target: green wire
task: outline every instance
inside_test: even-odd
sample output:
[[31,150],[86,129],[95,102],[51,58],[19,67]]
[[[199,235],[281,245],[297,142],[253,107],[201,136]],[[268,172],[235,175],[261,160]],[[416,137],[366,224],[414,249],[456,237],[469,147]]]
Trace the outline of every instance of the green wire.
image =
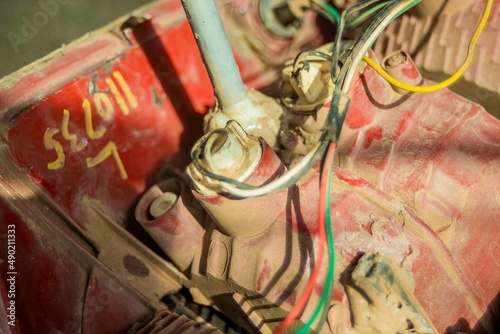
[[[356,26],[360,24],[366,20],[369,16],[386,6],[389,1],[386,1],[379,4],[368,9],[347,23],[347,27],[351,28]],[[328,12],[331,16],[338,24],[341,20],[341,16],[337,9],[333,5],[329,3],[324,2],[320,0],[314,0],[312,1],[321,7]]]
[[347,23],[347,27],[351,28],[356,26],[360,24],[366,20],[370,15],[386,6],[389,1],[386,1],[370,8],[365,11]]
[[[331,187],[331,181],[333,164],[330,162],[324,162],[329,164],[328,167],[329,169],[327,178],[326,200],[328,201],[325,214],[326,219],[325,221],[326,227],[329,258],[328,273],[324,285],[320,300],[313,314],[309,320],[294,333],[297,334],[306,334],[310,329],[321,313],[321,320],[316,331],[319,331],[324,323],[328,312],[332,294],[335,262],[335,251],[332,228],[331,225],[331,209],[330,205]],[[377,11],[386,6],[390,1],[386,1],[370,8],[356,17],[347,24],[348,27],[353,27],[361,23],[372,14]],[[317,4],[329,12],[332,17],[340,24],[341,17],[337,10],[330,4],[317,0],[312,0]],[[415,0],[401,12],[397,13],[396,17],[410,8],[421,0]]]
[[[326,200],[328,202],[326,206],[326,218],[325,222],[326,226],[329,259],[328,273],[324,285],[327,288],[323,290],[320,300],[312,316],[308,321],[308,322],[298,329],[294,334],[305,334],[310,330],[312,325],[321,313],[323,318],[326,318],[327,312],[329,307],[333,285],[334,270],[335,264],[335,252],[333,236],[331,224],[331,210],[330,206],[331,188],[331,179],[333,163],[329,162],[325,162],[329,167],[327,179]],[[322,326],[324,322],[323,320],[319,325]]]
[[320,0],[313,0],[314,4],[315,3],[324,9],[334,18],[338,25],[341,19],[341,15],[340,14],[333,5],[324,2]]

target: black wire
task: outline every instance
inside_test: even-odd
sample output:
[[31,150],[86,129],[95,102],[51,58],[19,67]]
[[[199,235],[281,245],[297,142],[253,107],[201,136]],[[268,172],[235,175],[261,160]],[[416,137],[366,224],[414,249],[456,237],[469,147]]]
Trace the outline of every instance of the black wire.
[[209,171],[202,166],[199,161],[202,155],[202,149],[203,145],[197,147],[194,151],[192,155],[193,164],[196,169],[203,175],[216,180],[222,182],[228,183],[239,187],[245,189],[255,189],[259,187],[252,186],[242,182],[226,177],[222,175],[216,174]]
[[326,59],[326,60],[331,62],[332,60],[332,56],[320,51],[316,50],[305,50],[298,53],[293,62],[293,73],[296,73],[298,69],[298,65],[300,64],[301,58],[305,56],[303,55],[317,56]]
[[337,65],[339,60],[340,46],[342,38],[346,25],[347,17],[354,12],[374,4],[386,0],[368,0],[356,5],[354,5],[348,8],[341,14],[341,18],[339,26],[333,46],[333,59],[331,73],[332,78],[333,82],[337,85],[335,79],[337,72]]
[[[318,157],[322,155],[331,141],[338,141],[350,100],[348,96],[341,92],[341,88],[349,68],[352,64],[354,55],[361,51],[367,39],[374,31],[383,19],[390,14],[393,8],[405,0],[395,0],[381,10],[374,20],[357,41],[349,53],[346,61],[342,67],[338,78],[334,80],[336,88],[332,97],[332,103],[325,126],[325,128],[320,139],[320,145],[316,152],[302,172],[288,182],[286,186],[290,186],[294,184],[303,176],[304,172],[310,169]],[[294,61],[296,67],[301,56],[305,53],[314,54],[321,57],[326,55],[332,63],[332,73],[336,72],[340,49],[339,48],[346,22],[345,18],[353,12],[359,10],[383,0],[370,0],[351,7],[342,13],[342,17],[334,44],[333,54],[331,57],[322,52],[309,50],[299,53]],[[201,147],[198,147],[193,153],[193,163],[195,167],[201,174],[219,181],[229,183],[244,189],[255,189],[259,188],[242,182],[209,172],[199,164],[199,160],[201,153]],[[336,77],[332,76],[332,80]],[[342,106],[341,110],[338,109]]]
[[[329,112],[328,119],[328,124],[331,128],[331,135],[334,136],[333,141],[338,141],[344,121],[346,115],[347,109],[345,108],[339,112],[339,108],[334,106],[343,95],[342,90],[346,76],[351,66],[358,66],[358,64],[352,64],[354,56],[363,51],[363,47],[367,40],[374,32],[380,23],[384,20],[386,16],[390,15],[393,9],[406,0],[394,0],[381,10],[375,18],[355,43],[342,67],[338,76],[335,81],[335,88],[332,100],[332,107]],[[354,11],[360,9],[377,2],[372,0],[349,8],[343,12],[340,26],[338,34],[342,34],[340,30],[343,24],[345,25],[345,18]],[[334,61],[336,56],[338,58],[339,49],[334,47],[333,59]],[[336,41],[340,46],[341,35],[337,35]],[[332,71],[336,69],[336,64],[332,64]]]
[[339,77],[343,77],[344,80],[346,75],[349,68],[352,64],[354,56],[361,52],[366,41],[374,32],[380,23],[384,20],[386,16],[392,14],[393,9],[406,0],[393,0],[382,9],[355,43],[348,56],[341,71],[342,75],[339,75]]

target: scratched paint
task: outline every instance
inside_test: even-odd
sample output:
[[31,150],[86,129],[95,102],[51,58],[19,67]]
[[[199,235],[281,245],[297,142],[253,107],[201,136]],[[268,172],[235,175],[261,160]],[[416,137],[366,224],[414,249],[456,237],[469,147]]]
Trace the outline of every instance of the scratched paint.
[[[350,123],[346,122],[338,149],[341,167],[348,169],[366,181],[347,180],[353,186],[367,182],[394,196],[442,236],[469,279],[477,283],[486,304],[497,294],[494,287],[500,285],[500,276],[492,273],[491,268],[496,268],[495,259],[485,250],[478,249],[477,244],[496,244],[498,235],[494,230],[497,219],[492,196],[484,196],[485,193],[495,193],[500,187],[498,176],[500,172],[500,122],[485,112],[483,108],[445,89],[431,94],[413,94],[395,99],[389,90],[386,97],[376,95],[383,79],[366,69],[363,77],[355,83],[357,96],[353,100],[348,117],[356,122]],[[367,128],[373,129],[379,126],[383,127],[382,137],[367,146],[363,140]],[[381,156],[385,157],[385,162],[378,160]],[[386,100],[387,104],[375,103]],[[366,87],[367,91],[358,88]]]
[[[156,72],[158,68],[151,68],[140,47],[136,46],[123,56],[107,63],[86,77],[81,77],[26,109],[24,113],[19,115],[8,133],[12,156],[17,164],[27,167],[28,173],[84,228],[86,217],[74,201],[86,194],[98,198],[115,210],[118,216],[128,212],[138,195],[144,190],[146,179],[159,168],[162,161],[169,160],[173,166],[180,166],[187,155],[181,152],[180,137],[184,130],[183,122],[170,103]],[[203,66],[200,58],[197,63],[199,81],[189,88],[190,94],[197,94],[196,109],[210,105],[213,98],[207,75],[201,75]],[[164,44],[171,37],[189,39],[189,27],[185,25],[170,31],[164,31],[161,40]],[[146,80],[161,95],[153,97],[150,90],[141,85]],[[177,65],[182,68],[181,54],[173,54]],[[83,182],[83,187],[74,187],[75,182]],[[34,140],[25,141],[27,132]],[[201,115],[196,111],[200,126],[201,131]],[[160,99],[160,104],[151,103],[156,99]],[[192,41],[191,48],[195,50],[196,46]],[[152,45],[159,40],[151,40]],[[192,66],[192,62],[185,64]]]
[[376,126],[365,131],[364,136],[365,134],[365,138],[364,147],[365,149],[369,148],[375,140],[378,140],[382,138],[383,131],[382,127],[378,126]]

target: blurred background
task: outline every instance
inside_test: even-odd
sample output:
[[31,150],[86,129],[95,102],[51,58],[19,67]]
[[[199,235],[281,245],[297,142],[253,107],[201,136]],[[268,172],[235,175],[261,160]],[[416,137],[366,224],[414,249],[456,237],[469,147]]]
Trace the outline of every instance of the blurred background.
[[149,2],[145,0],[24,0],[0,0],[0,78],[5,76],[59,48],[62,44],[67,44],[88,32],[101,27],[121,16]]

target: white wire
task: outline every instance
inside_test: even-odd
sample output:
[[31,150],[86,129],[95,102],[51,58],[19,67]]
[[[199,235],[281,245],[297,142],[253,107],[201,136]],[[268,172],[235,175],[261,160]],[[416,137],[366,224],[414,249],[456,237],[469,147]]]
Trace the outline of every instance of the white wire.
[[256,189],[242,189],[234,186],[227,183],[221,182],[222,187],[230,193],[231,195],[242,198],[253,197],[259,197],[275,191],[289,187],[297,182],[316,160],[326,148],[328,142],[320,141],[311,151],[286,173],[274,181]]
[[[340,49],[340,45],[345,29],[347,25],[347,19],[350,15],[356,11],[361,10],[369,6],[385,0],[368,0],[361,3],[352,6],[348,8],[342,12],[340,21],[338,27],[333,45],[332,59],[332,71],[331,69],[332,77],[333,81],[337,72],[337,64],[339,60]],[[338,82],[334,81],[335,85]]]
[[[254,189],[243,189],[222,181],[220,181],[222,187],[232,195],[240,198],[257,197],[263,196],[269,193],[282,189],[287,188],[296,183],[305,173],[325,150],[327,146],[327,141],[322,140],[298,163],[283,175],[274,181],[261,187]],[[342,85],[342,92],[347,94],[349,90],[358,67],[366,53],[388,25],[398,16],[409,8],[422,0],[406,0],[394,7],[393,11],[382,20],[362,45],[360,51],[354,55]]]
[[342,87],[342,92],[347,94],[349,90],[359,65],[361,62],[364,56],[369,50],[375,42],[377,38],[381,35],[388,25],[396,19],[400,15],[407,10],[422,1],[420,0],[407,0],[396,6],[390,15],[387,15],[379,24],[373,32],[367,39],[363,45],[361,52],[356,53],[352,59],[352,63],[350,65],[343,84]]

